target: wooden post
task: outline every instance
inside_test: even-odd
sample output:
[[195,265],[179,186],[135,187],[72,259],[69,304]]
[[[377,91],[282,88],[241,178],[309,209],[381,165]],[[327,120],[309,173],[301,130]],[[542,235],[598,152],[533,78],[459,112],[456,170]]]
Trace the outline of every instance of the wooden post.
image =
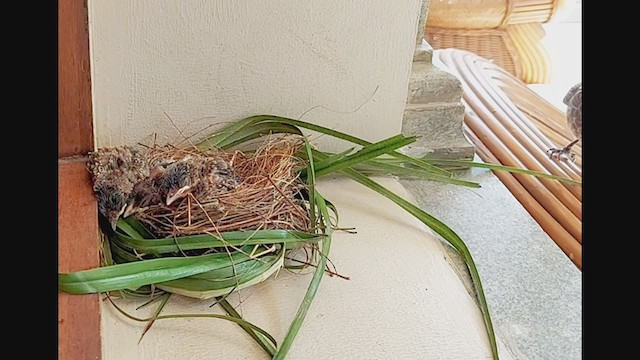
[[[97,208],[86,166],[86,152],[93,150],[93,136],[89,50],[88,15],[86,0],[59,0],[58,5],[58,141],[59,158],[58,163],[58,272],[69,272],[89,269],[99,266],[99,240]],[[59,292],[58,301],[58,319],[59,323],[58,354],[60,360],[85,359],[101,359],[100,318],[99,296],[94,294],[90,295],[71,295]]]

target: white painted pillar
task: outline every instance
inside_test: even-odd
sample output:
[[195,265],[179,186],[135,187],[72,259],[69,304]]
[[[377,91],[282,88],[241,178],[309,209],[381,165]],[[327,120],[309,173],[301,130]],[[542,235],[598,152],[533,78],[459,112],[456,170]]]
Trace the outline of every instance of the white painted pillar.
[[[89,17],[95,130],[97,146],[134,144],[157,132],[160,143],[181,138],[179,133],[167,118],[164,112],[188,135],[213,124],[213,127],[193,139],[198,140],[226,122],[257,114],[271,114],[297,118],[310,109],[303,119],[375,141],[397,134],[401,131],[408,82],[422,0],[404,0],[391,3],[387,0],[273,1],[193,0],[186,1],[110,0],[89,0]],[[348,147],[325,136],[318,140],[324,148],[334,150]]]

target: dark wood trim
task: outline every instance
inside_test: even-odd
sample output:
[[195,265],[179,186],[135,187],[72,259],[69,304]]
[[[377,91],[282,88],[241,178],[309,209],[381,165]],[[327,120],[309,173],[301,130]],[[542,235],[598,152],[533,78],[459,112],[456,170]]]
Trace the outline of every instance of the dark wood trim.
[[[58,271],[64,273],[89,269],[99,267],[99,234],[96,202],[90,181],[89,173],[86,168],[86,158],[76,158],[72,160],[58,160]],[[101,359],[100,316],[99,295],[95,294],[87,295],[72,295],[64,293],[59,293],[58,298],[58,337],[58,352],[60,360]]]
[[[70,272],[99,267],[99,235],[97,207],[86,165],[86,154],[94,147],[91,95],[91,77],[89,55],[88,13],[86,0],[59,0],[58,5],[58,159],[58,272]],[[101,360],[100,305],[99,295],[71,295],[64,293],[58,293],[58,358],[62,360]]]
[[58,7],[58,112],[59,119],[58,126],[58,145],[59,157],[78,155],[84,155],[93,149],[93,138],[91,88],[91,79],[89,53],[88,13],[86,0],[59,0]]

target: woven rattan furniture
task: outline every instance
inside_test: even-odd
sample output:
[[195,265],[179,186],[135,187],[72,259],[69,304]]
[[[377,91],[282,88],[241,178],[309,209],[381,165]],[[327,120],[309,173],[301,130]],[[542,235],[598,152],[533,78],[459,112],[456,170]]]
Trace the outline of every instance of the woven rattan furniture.
[[568,0],[431,0],[426,25],[426,39],[434,49],[457,48],[475,53],[492,61],[526,83],[547,83],[550,79],[550,63],[548,54],[540,42],[545,33],[541,24],[551,21],[559,10],[567,7]]
[[[465,107],[464,130],[482,160],[486,162],[528,169],[578,180],[582,178],[581,146],[577,143],[573,150],[576,154],[575,163],[550,159],[546,151],[550,148],[562,148],[574,138],[566,122],[565,114],[542,98],[509,72],[486,59],[467,51],[455,49],[434,50],[434,62],[439,61],[461,80],[463,91],[463,103]],[[540,225],[578,267],[582,267],[582,187],[553,180],[538,178],[528,175],[514,174],[496,170],[496,175]]]

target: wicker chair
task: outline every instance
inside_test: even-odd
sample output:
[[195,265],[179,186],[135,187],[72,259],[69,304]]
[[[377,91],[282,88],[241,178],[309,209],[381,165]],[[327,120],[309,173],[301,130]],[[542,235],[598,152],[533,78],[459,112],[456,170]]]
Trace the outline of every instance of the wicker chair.
[[455,48],[463,49],[477,54],[492,61],[526,83],[548,83],[550,79],[550,62],[548,54],[540,42],[545,33],[541,24],[550,22],[559,11],[568,10],[568,0],[431,0],[426,25],[426,39],[434,49]]
[[[464,120],[464,132],[476,148],[477,155],[486,162],[528,169],[582,181],[582,149],[579,143],[572,150],[577,154],[575,162],[557,161],[549,158],[546,149],[562,147],[574,139],[563,112],[539,96],[524,83],[496,64],[468,51],[456,49],[434,50],[433,59],[439,62],[460,79],[463,88]],[[496,170],[496,175],[578,268],[582,269],[582,187],[547,179],[542,179],[527,175],[514,174]]]

